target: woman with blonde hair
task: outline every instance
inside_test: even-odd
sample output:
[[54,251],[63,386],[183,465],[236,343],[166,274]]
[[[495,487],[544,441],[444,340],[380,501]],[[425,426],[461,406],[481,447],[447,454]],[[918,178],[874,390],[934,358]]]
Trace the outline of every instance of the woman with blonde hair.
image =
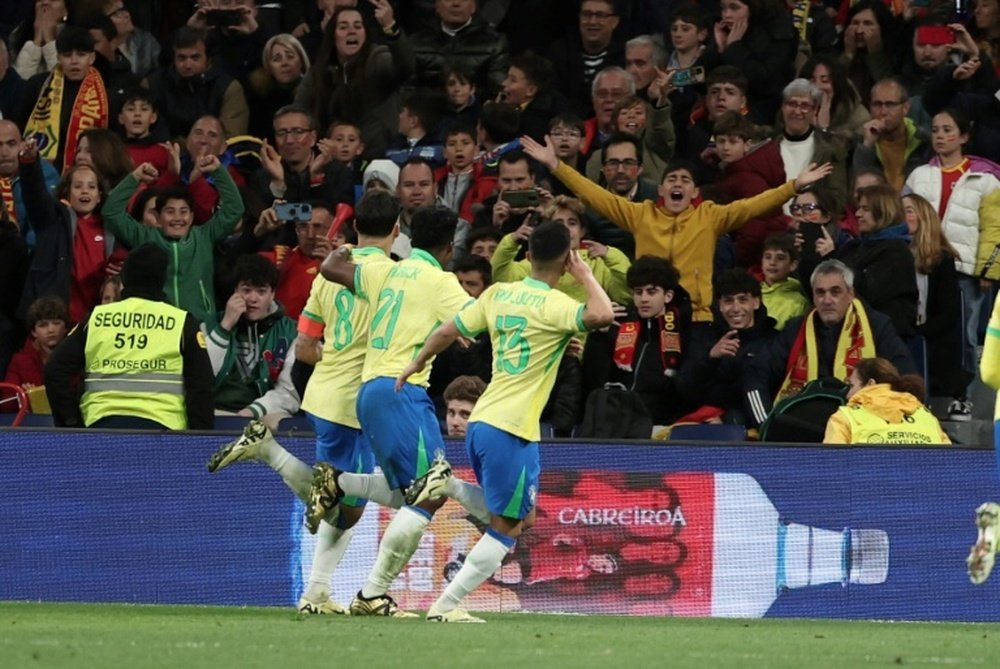
[[867,301],[870,307],[889,316],[900,336],[905,337],[915,334],[918,296],[913,256],[910,250],[910,233],[904,219],[899,195],[893,187],[884,184],[865,187],[858,191],[859,200],[856,214],[861,236],[837,249],[833,255],[855,271],[854,289],[857,295]]
[[272,124],[274,113],[280,108],[293,103],[300,83],[308,73],[310,66],[310,59],[304,48],[297,38],[288,33],[281,33],[273,36],[267,41],[262,52],[262,66],[250,73],[247,95],[250,112],[249,132],[254,136],[264,138],[269,137],[273,130]]
[[927,200],[918,194],[910,193],[903,197],[904,216],[912,236],[911,248],[915,263],[918,294],[917,332],[925,338],[928,355],[928,384],[932,396],[951,397],[953,402],[960,402],[972,377],[961,368],[961,298],[955,261],[958,254],[944,235],[938,214]]
[[917,374],[900,375],[897,368],[888,360],[876,357],[861,359],[849,378],[848,402],[832,415],[827,424],[823,443],[842,444],[904,444],[915,445],[948,444],[952,443],[932,413],[924,406],[921,399],[925,392],[923,379]]

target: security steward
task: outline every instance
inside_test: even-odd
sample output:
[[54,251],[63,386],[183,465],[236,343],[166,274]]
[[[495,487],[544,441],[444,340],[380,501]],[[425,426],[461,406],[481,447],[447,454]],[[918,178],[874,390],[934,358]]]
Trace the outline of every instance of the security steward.
[[45,369],[46,386],[55,423],[58,427],[81,427],[170,430],[193,429],[211,429],[213,425],[212,370],[203,335],[196,319],[185,311],[168,304],[163,289],[167,276],[168,258],[167,251],[151,244],[143,244],[131,251],[121,272],[123,287],[122,301],[95,307],[87,321],[77,326],[51,355]]

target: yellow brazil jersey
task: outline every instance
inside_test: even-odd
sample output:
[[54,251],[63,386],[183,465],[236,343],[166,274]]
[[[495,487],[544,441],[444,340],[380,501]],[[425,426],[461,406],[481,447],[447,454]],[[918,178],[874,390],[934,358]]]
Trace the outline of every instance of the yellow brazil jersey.
[[[300,317],[298,330],[306,335],[324,338],[323,355],[309,380],[301,406],[303,410],[323,419],[353,428],[360,428],[356,413],[356,397],[360,385],[368,338],[368,330],[371,311],[367,302],[359,299],[347,288],[317,275],[313,282],[308,300]],[[370,264],[394,264],[380,248],[364,247],[352,251],[352,261],[360,266]]]
[[[455,275],[444,271],[434,257],[420,249],[414,249],[409,258],[391,265],[371,263],[358,266],[355,272],[355,288],[359,299],[367,301],[371,310],[368,347],[362,374],[362,383],[377,377],[397,377],[416,356],[428,337],[442,322],[453,317],[471,299],[461,287]],[[427,387],[431,370],[429,364],[424,371],[409,378],[409,382]]]
[[489,331],[493,348],[492,379],[470,416],[470,422],[480,421],[529,441],[537,441],[540,437],[539,420],[554,383],[560,360],[570,339],[575,333],[584,331],[583,315],[584,305],[538,280],[528,277],[519,282],[495,284],[485,291],[474,304],[468,306],[455,317],[456,326],[463,335],[471,337],[485,330]]

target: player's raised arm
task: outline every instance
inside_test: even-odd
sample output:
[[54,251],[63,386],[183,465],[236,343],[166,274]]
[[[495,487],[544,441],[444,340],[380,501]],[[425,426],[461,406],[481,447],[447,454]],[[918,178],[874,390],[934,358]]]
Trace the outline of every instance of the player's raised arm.
[[395,390],[399,392],[410,376],[423,370],[429,360],[446,349],[462,335],[453,320],[449,320],[437,328],[424,343],[418,355],[398,376],[395,383]]
[[355,274],[357,266],[351,262],[351,248],[350,244],[344,244],[333,251],[325,258],[320,267],[320,273],[326,279],[344,286],[353,292],[356,292],[355,283]]
[[607,294],[597,281],[590,267],[582,261],[576,251],[571,251],[566,262],[566,270],[587,290],[587,298],[583,315],[583,323],[589,330],[598,329],[610,325],[614,318],[612,303]]

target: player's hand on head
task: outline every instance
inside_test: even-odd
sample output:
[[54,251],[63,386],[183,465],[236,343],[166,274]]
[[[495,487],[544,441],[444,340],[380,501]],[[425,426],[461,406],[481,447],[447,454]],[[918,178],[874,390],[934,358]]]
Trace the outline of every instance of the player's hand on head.
[[566,265],[566,271],[572,275],[577,281],[582,283],[588,276],[592,276],[591,268],[585,263],[581,259],[577,251],[571,250],[567,258]]

